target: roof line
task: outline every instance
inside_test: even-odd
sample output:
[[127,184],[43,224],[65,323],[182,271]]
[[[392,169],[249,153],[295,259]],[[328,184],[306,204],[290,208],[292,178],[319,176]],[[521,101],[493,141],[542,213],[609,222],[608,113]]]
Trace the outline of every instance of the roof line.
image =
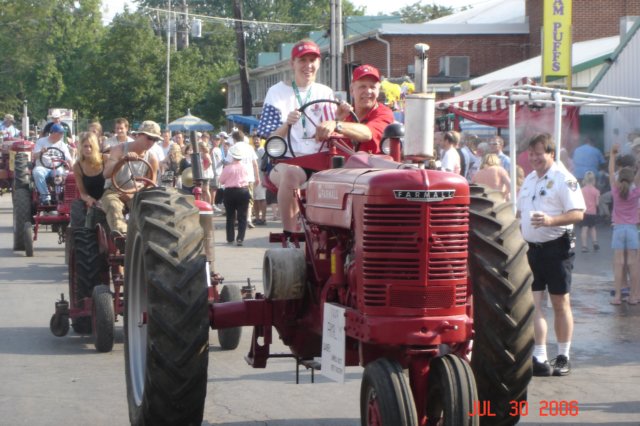
[[603,59],[604,65],[600,71],[593,80],[587,89],[590,93],[594,90],[604,77],[611,67],[615,62],[629,43],[633,38],[640,28],[640,19],[638,19],[627,32],[621,40],[617,48],[609,55]]

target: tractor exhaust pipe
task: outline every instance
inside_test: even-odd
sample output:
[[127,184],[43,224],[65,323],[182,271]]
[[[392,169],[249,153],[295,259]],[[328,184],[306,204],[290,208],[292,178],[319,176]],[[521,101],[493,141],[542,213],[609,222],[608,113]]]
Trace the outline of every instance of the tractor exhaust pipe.
[[417,162],[421,162],[434,159],[434,137],[435,95],[427,92],[428,68],[428,57],[429,45],[421,43],[415,45],[415,93],[407,96],[406,100],[405,123],[404,154],[404,158]]

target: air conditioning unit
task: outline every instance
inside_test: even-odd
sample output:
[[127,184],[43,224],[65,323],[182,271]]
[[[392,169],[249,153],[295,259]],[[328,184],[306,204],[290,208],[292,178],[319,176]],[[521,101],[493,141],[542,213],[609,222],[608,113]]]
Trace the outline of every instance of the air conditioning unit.
[[470,76],[469,67],[469,56],[445,56],[440,58],[440,74],[448,77],[463,78],[467,78]]

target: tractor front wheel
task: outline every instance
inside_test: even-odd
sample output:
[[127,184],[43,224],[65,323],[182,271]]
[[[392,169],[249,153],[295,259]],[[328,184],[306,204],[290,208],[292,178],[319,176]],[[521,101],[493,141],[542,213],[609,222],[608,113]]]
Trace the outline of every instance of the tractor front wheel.
[[477,426],[480,422],[479,415],[472,416],[468,414],[472,412],[474,402],[477,401],[476,385],[471,367],[457,355],[449,354],[431,360],[428,381],[428,392],[426,405],[427,425],[456,426]]
[[[231,327],[233,328],[219,329],[218,332],[218,337],[222,350],[232,350],[237,348],[241,337],[242,327]],[[220,294],[220,302],[233,302],[242,300],[241,289],[237,286],[225,285]]]
[[207,276],[202,231],[199,221],[199,213],[192,196],[182,195],[172,188],[155,188],[141,191],[134,198],[128,226],[125,267],[124,303],[125,367],[130,421],[132,425],[201,425],[203,417],[207,380],[209,334]]
[[418,426],[417,415],[413,397],[408,381],[399,363],[384,358],[380,358],[366,365],[364,372],[361,387],[360,400],[361,426]]
[[519,222],[514,215],[511,203],[505,203],[499,191],[491,191],[479,186],[471,186],[469,260],[473,289],[474,337],[471,363],[475,376],[478,392],[478,400],[488,403],[495,415],[482,417],[482,425],[513,425],[519,421],[519,416],[510,415],[511,401],[526,401],[528,385],[532,376],[532,354],[534,342],[533,326],[534,306],[530,287],[533,280],[527,258],[527,246],[520,233]]
[[50,320],[50,330],[54,336],[58,337],[62,337],[67,335],[70,327],[69,324],[69,316],[55,313],[52,316]]
[[98,285],[93,288],[92,299],[92,322],[94,346],[98,352],[109,352],[113,349],[115,329],[115,317],[112,293],[107,285]]

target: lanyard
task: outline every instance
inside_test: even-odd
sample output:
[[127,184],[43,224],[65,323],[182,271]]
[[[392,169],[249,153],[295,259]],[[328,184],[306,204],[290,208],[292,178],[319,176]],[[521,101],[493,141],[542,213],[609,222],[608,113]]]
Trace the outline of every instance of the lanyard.
[[[301,107],[307,103],[308,103],[310,98],[311,92],[311,87],[310,85],[306,95],[305,101],[303,102],[301,98],[299,90],[297,85],[294,80],[292,83],[292,87],[294,91],[296,97],[300,106]],[[306,118],[304,114],[301,117],[304,136],[302,137],[307,138],[306,125]]]

